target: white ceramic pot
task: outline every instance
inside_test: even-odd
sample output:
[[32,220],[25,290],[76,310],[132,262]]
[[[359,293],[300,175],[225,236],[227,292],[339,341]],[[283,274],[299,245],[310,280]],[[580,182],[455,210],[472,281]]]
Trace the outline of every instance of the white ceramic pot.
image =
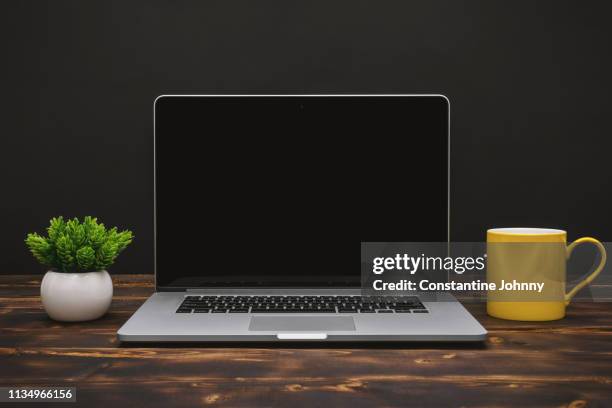
[[111,303],[113,294],[113,286],[111,278],[107,271],[103,271],[80,273],[67,273],[48,271],[43,278],[41,286],[41,299],[45,310],[50,317],[55,320],[71,322],[92,320],[100,317],[106,313]]

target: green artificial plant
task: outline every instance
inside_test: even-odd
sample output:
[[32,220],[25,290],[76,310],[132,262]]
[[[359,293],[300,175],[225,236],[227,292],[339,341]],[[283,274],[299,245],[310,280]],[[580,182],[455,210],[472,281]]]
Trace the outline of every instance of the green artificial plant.
[[116,227],[107,230],[103,223],[98,223],[97,218],[86,216],[81,223],[78,218],[66,221],[61,216],[50,219],[50,224],[47,230],[47,238],[35,233],[28,234],[25,243],[35,257],[40,263],[60,272],[84,272],[105,270],[114,263],[116,258],[133,240],[133,233],[129,230],[118,232]]

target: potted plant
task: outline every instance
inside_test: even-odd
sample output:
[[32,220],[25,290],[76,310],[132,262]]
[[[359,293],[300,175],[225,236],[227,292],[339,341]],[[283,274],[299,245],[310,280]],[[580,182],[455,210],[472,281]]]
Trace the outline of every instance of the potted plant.
[[116,258],[134,239],[131,231],[118,231],[116,227],[108,229],[94,217],[86,216],[81,223],[78,218],[66,221],[61,217],[51,218],[46,237],[33,233],[28,234],[25,241],[27,246],[38,261],[50,268],[43,278],[41,286],[41,299],[45,310],[52,319],[63,321],[84,321],[96,319],[105,314],[111,303],[113,292],[112,281],[106,269],[113,264]]

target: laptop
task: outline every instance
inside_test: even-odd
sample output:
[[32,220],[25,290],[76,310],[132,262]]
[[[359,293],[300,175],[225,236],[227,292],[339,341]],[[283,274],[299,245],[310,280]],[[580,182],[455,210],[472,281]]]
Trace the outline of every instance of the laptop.
[[360,251],[363,242],[449,242],[449,100],[441,95],[161,95],[154,101],[155,185],[155,292],[116,333],[121,342],[280,342],[313,341],[483,341],[487,331],[449,293],[434,301],[414,296],[395,298],[365,296],[361,289]]

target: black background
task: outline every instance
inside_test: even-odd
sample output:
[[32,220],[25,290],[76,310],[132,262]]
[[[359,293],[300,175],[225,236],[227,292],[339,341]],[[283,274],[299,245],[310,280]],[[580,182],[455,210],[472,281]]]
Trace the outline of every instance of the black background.
[[612,220],[609,216],[611,179],[609,169],[612,68],[610,14],[605,2],[529,1],[273,1],[13,1],[2,2],[0,13],[0,76],[2,83],[0,103],[0,153],[1,195],[0,273],[28,273],[41,271],[23,246],[25,232],[42,229],[52,215],[94,215],[109,223],[134,230],[137,240],[111,270],[116,273],[150,273],[152,269],[152,102],[161,93],[245,92],[353,92],[444,93],[451,101],[452,175],[451,238],[457,240],[483,240],[487,226],[533,226],[567,228],[570,240],[586,233],[607,241],[612,237]]

